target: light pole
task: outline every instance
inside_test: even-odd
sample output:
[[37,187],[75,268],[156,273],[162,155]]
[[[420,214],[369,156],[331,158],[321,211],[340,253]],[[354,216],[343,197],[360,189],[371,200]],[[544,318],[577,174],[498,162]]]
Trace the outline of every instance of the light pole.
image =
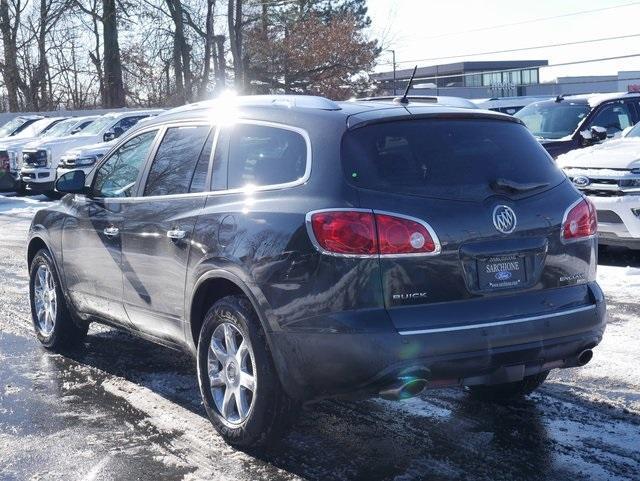
[[393,95],[396,96],[397,94],[397,90],[396,69],[396,57],[395,50],[393,49],[386,49],[385,51],[391,52],[392,53],[393,73]]

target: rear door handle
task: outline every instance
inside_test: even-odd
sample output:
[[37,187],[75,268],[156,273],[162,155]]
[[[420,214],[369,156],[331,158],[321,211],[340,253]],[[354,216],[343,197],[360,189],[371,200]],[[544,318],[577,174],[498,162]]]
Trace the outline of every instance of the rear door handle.
[[166,232],[167,237],[173,240],[180,240],[185,238],[186,236],[186,231],[177,229],[173,229],[175,230],[170,230]]
[[118,235],[119,233],[119,228],[112,226],[104,229],[103,234],[109,237],[114,237]]

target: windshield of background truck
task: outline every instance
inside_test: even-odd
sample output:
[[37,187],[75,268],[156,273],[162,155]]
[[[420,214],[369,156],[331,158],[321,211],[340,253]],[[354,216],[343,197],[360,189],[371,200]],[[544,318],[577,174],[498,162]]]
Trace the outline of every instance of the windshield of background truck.
[[26,122],[26,119],[20,118],[14,118],[6,123],[0,127],[0,138],[9,136],[18,128]]
[[83,128],[82,134],[91,135],[96,135],[100,134],[103,130],[113,124],[116,119],[110,115],[105,117],[101,117],[97,119],[92,123],[84,129]]
[[585,103],[575,103],[563,101],[562,102],[535,104],[530,104],[515,114],[515,116],[524,122],[528,129],[532,132],[534,136],[546,139],[559,139],[573,134],[579,125],[587,116],[591,109],[589,105]]
[[50,118],[44,118],[36,121],[14,136],[15,139],[36,137],[45,133],[54,126],[60,121],[59,119],[53,120]]

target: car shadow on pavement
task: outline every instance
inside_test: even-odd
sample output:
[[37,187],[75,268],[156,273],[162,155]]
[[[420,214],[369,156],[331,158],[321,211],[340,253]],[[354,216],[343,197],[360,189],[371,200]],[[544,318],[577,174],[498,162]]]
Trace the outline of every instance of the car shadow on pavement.
[[620,267],[624,267],[628,266],[633,267],[640,267],[640,250],[633,250],[622,247],[607,246],[607,247],[600,246],[598,256],[598,264],[603,265]]
[[[461,390],[443,389],[426,392],[418,398],[402,402],[392,402],[374,399],[354,402],[328,400],[307,405],[291,432],[283,442],[266,450],[249,453],[258,464],[264,463],[308,479],[336,479],[363,480],[398,479],[495,479],[494,474],[499,471],[501,479],[557,479],[550,475],[552,442],[542,421],[542,412],[533,401],[523,400],[509,407],[475,401]],[[206,414],[201,403],[194,362],[189,355],[175,352],[119,331],[99,328],[99,332],[90,334],[84,348],[67,354],[72,359],[145,387],[164,398],[204,418]],[[212,426],[211,431],[204,436],[217,436]]]

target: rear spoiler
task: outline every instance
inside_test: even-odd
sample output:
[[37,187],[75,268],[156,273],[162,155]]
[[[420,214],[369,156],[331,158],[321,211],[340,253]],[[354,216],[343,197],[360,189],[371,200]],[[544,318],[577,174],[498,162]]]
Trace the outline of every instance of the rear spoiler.
[[385,109],[361,112],[347,117],[347,129],[351,130],[363,127],[369,125],[390,122],[423,119],[474,119],[497,120],[511,122],[524,125],[522,121],[515,117],[497,112],[480,110],[460,109],[438,109],[431,107],[425,108],[413,113],[407,109],[403,108],[391,109]]

